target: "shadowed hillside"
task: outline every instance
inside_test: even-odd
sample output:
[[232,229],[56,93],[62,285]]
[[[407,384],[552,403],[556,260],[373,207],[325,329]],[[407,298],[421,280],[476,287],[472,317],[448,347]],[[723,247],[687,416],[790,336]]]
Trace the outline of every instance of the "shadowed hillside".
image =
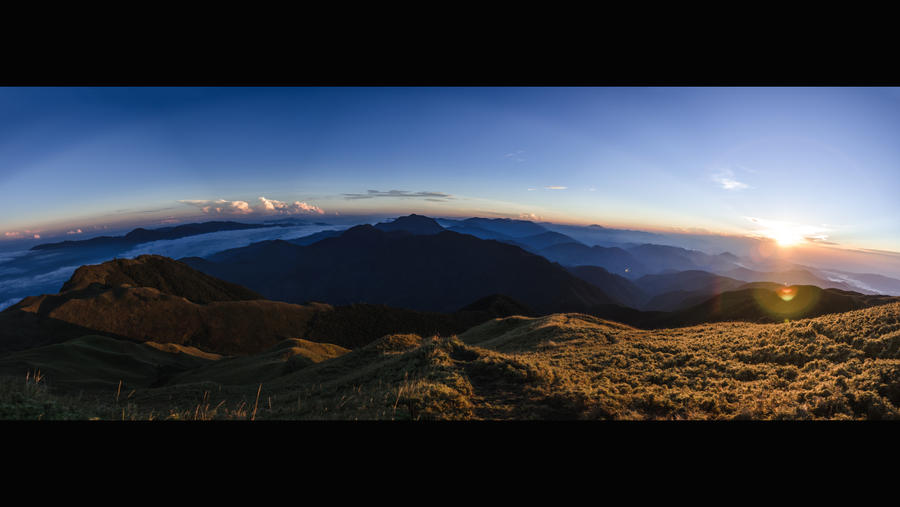
[[61,292],[86,289],[95,284],[105,288],[120,286],[147,287],[169,294],[183,297],[195,303],[204,304],[219,301],[235,301],[263,299],[259,294],[243,287],[211,277],[195,270],[182,263],[157,255],[142,255],[134,259],[119,259],[98,265],[83,266],[77,269],[70,279],[61,287]]
[[653,327],[668,327],[692,325],[709,322],[740,321],[765,323],[813,317],[831,313],[838,313],[900,301],[900,298],[888,296],[874,296],[835,289],[823,289],[813,286],[788,286],[770,283],[745,284],[740,290],[721,293],[698,305],[679,311],[663,315],[651,323]]
[[428,235],[416,235],[401,231],[385,232],[368,224],[351,228],[338,237],[324,239],[308,246],[300,246],[281,241],[263,242],[213,255],[205,259],[182,259],[189,265],[212,276],[248,287],[270,299],[296,303],[319,301],[339,305],[367,303],[427,311],[451,312],[489,294],[504,294],[540,313],[563,311],[590,311],[594,306],[618,303],[600,289],[570,274],[562,267],[514,246],[447,231]]
[[[252,356],[199,361],[195,368],[169,376],[162,385],[144,387],[157,372],[152,368],[114,388],[111,381],[117,374],[103,371],[106,389],[75,397],[53,388],[63,367],[49,370],[50,359],[73,356],[56,346],[28,351],[30,365],[47,367],[50,374],[0,380],[0,418],[39,418],[296,420],[309,419],[373,420],[590,419],[900,419],[900,302],[872,308],[779,324],[718,323],[679,329],[642,330],[582,314],[558,314],[534,318],[515,316],[492,320],[456,336],[427,338],[412,334],[390,334],[351,351],[318,343],[290,339]],[[102,364],[114,342],[86,339],[65,344],[66,348],[86,347],[92,350],[79,355],[81,363]],[[70,379],[86,369],[74,365],[67,370]],[[145,358],[154,352],[142,345]],[[6,372],[6,362],[0,361],[0,372]]]
[[222,281],[199,272],[180,262],[159,256],[142,256],[132,260],[114,260],[99,265],[80,267],[58,294],[29,297],[0,313],[0,352],[8,352],[57,343],[87,335],[97,334],[140,342],[152,342],[190,346],[222,354],[251,354],[270,348],[282,340],[296,338],[327,342],[350,348],[361,346],[389,333],[417,333],[429,335],[452,335],[492,318],[519,313],[530,314],[530,310],[510,298],[497,295],[486,297],[452,313],[424,312],[381,305],[357,304],[337,307],[321,303],[300,305],[261,299],[259,295],[241,286]]

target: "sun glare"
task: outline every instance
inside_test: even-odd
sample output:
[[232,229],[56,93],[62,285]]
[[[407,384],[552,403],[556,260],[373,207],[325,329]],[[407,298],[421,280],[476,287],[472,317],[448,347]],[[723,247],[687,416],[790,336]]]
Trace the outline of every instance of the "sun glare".
[[811,240],[823,240],[828,238],[827,229],[823,227],[812,226],[783,221],[769,220],[751,217],[746,217],[760,228],[753,232],[757,237],[761,237],[773,240],[778,247],[787,248],[806,243]]
[[804,241],[804,237],[794,232],[787,230],[778,230],[772,231],[770,237],[781,247],[790,247],[798,244]]

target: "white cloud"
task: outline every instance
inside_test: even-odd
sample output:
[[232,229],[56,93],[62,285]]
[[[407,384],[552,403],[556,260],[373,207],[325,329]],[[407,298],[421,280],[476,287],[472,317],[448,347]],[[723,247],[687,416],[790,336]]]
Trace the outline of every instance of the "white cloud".
[[741,190],[750,188],[748,184],[736,180],[733,171],[729,169],[725,169],[717,173],[716,173],[711,176],[712,180],[720,185],[723,189],[730,190]]
[[82,229],[78,228],[79,229],[71,230],[67,231],[66,235],[81,234],[83,233]]
[[205,256],[228,249],[246,246],[256,242],[279,239],[288,240],[305,236],[326,230],[343,230],[342,226],[305,226],[275,227],[277,226],[254,229],[229,231],[222,231],[186,237],[174,240],[162,240],[145,243],[138,245],[133,249],[120,255],[124,258],[130,258],[145,254],[155,254],[177,259],[182,257]]
[[317,206],[298,201],[291,204],[276,200],[259,197],[259,205],[253,207],[246,201],[239,200],[229,201],[224,199],[212,200],[181,200],[177,202],[199,207],[205,214],[245,215],[253,213],[265,215],[277,214],[282,215],[317,214],[324,214],[323,210]]
[[533,213],[521,213],[518,218],[525,220],[540,221],[542,220],[542,216],[537,215]]
[[550,190],[564,190],[568,188],[565,186],[546,186],[543,188]]
[[[324,214],[323,210],[317,206],[307,204],[307,203],[296,201],[292,204],[288,204],[284,202],[275,200],[268,199],[264,197],[258,197],[261,204],[266,211],[282,214],[294,215],[297,214]],[[248,203],[242,203],[245,205]]]

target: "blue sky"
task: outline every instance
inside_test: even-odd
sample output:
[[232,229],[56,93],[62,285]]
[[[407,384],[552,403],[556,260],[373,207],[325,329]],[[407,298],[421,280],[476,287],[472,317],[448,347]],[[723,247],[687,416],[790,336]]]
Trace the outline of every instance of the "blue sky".
[[279,214],[329,216],[359,213],[423,213],[441,216],[520,216],[552,221],[662,230],[674,228],[732,234],[788,235],[850,247],[900,251],[900,142],[900,90],[878,88],[182,88],[0,88],[0,240],[64,234],[85,236],[116,224],[160,224],[198,218],[248,218]]

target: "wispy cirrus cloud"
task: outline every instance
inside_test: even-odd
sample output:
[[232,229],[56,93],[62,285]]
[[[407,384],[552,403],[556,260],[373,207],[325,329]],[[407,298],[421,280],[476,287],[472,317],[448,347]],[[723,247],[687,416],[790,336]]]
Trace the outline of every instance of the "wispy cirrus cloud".
[[711,177],[712,180],[720,185],[724,190],[741,190],[751,188],[748,184],[742,182],[735,179],[734,172],[730,169],[724,169],[714,173]]
[[512,160],[516,162],[524,162],[525,160],[523,156],[525,150],[518,150],[505,154],[504,157],[508,159]]
[[345,199],[352,200],[378,198],[392,198],[423,199],[435,202],[443,202],[454,199],[453,195],[440,192],[433,192],[425,191],[415,192],[400,190],[379,191],[377,190],[369,190],[365,193],[347,193],[343,194]]
[[568,188],[569,187],[563,186],[545,186],[544,188],[548,190],[564,190]]
[[246,215],[250,214],[269,215],[292,215],[315,214],[324,214],[323,210],[317,206],[298,201],[289,203],[261,196],[257,199],[260,203],[253,207],[247,201],[237,200],[231,201],[223,199],[213,200],[179,200],[180,203],[199,207],[205,214]]

